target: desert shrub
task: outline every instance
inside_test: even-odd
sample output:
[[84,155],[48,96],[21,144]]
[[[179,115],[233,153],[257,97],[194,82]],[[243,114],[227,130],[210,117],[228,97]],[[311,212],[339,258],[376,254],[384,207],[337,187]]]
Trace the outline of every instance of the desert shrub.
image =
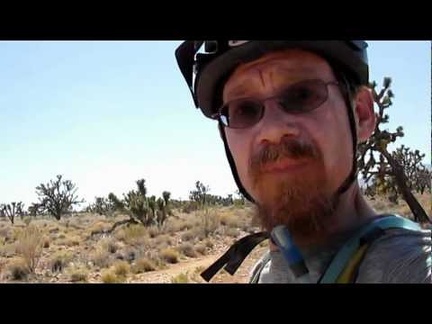
[[18,258],[14,258],[8,263],[7,267],[7,271],[11,274],[11,279],[14,280],[19,281],[26,280],[28,276],[30,273],[30,269],[29,269],[26,261],[21,257],[16,257]]
[[155,262],[148,258],[144,257],[139,259],[135,262],[135,264],[131,267],[131,271],[136,274],[136,273],[140,273],[152,271],[156,270],[157,266]]
[[195,249],[192,243],[186,242],[187,243],[182,243],[178,248],[179,252],[183,254],[188,257],[193,257],[193,258],[197,256],[196,250]]
[[55,253],[54,253],[49,262],[49,265],[52,272],[62,272],[68,265],[72,260],[73,256],[70,252],[62,250]]
[[31,224],[21,230],[17,237],[16,248],[16,253],[24,259],[26,265],[32,274],[34,272],[41,257],[44,237],[42,231],[36,226]]
[[114,274],[120,277],[126,277],[130,271],[130,266],[128,262],[124,261],[119,261],[115,263],[112,265]]
[[171,283],[187,283],[189,282],[189,278],[187,273],[181,273],[171,278]]
[[70,282],[87,282],[88,274],[88,270],[81,268],[77,268],[70,271]]
[[123,282],[125,278],[123,277],[118,276],[114,273],[112,269],[111,270],[107,270],[103,271],[101,275],[101,279],[103,283],[118,283]]
[[177,263],[178,263],[179,259],[179,257],[178,253],[175,249],[171,248],[165,248],[167,249],[163,249],[160,253],[160,257],[165,261],[172,264]]

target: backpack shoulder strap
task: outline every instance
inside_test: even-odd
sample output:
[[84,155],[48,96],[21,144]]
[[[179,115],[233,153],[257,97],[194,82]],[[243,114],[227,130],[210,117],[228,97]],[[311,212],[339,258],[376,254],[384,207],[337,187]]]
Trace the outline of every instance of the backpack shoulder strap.
[[411,230],[420,230],[421,228],[418,224],[406,218],[396,215],[384,215],[365,225],[345,243],[337,253],[319,281],[319,283],[346,283],[352,281],[353,276],[361,262],[370,244],[377,238],[383,234],[384,230],[391,228],[403,228]]
[[258,283],[262,271],[266,265],[270,260],[271,259],[270,254],[271,253],[267,252],[266,253],[261,259],[255,266],[250,277],[249,282],[250,283]]

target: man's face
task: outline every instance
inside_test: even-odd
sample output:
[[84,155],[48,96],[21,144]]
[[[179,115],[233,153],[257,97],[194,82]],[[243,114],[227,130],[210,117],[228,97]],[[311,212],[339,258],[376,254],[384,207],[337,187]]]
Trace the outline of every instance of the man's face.
[[[352,139],[345,102],[338,86],[331,84],[327,86],[328,96],[327,100],[314,110],[306,113],[296,114],[284,112],[276,100],[266,100],[262,119],[250,127],[239,129],[225,128],[228,145],[233,156],[240,179],[247,192],[254,198],[258,205],[263,226],[269,230],[278,224],[286,224],[293,232],[308,236],[323,230],[325,222],[329,220],[337,203],[335,192],[349,174],[353,161]],[[325,82],[337,81],[328,63],[320,57],[312,53],[298,50],[289,50],[281,52],[268,54],[255,61],[239,66],[230,77],[223,90],[223,103],[247,97],[268,98],[277,95],[289,86],[308,79],[319,79]]]

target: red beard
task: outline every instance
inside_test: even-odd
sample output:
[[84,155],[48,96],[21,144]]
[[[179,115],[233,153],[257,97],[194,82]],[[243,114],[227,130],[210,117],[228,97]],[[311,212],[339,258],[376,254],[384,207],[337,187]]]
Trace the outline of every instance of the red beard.
[[[299,241],[314,241],[326,235],[326,228],[337,205],[337,196],[331,193],[326,176],[322,155],[313,145],[284,137],[279,144],[270,144],[264,147],[251,158],[249,171],[252,179],[258,208],[257,213],[263,227],[268,231],[278,225],[285,225],[294,237]],[[304,167],[296,168],[291,171],[271,173],[263,171],[268,165],[288,158],[294,162],[305,163]]]

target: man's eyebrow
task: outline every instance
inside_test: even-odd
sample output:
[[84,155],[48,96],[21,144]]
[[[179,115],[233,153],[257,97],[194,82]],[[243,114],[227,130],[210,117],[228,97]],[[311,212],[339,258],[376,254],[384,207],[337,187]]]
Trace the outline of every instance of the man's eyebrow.
[[249,87],[247,83],[241,83],[241,84],[235,87],[226,94],[230,96],[231,97],[239,97],[244,96],[247,92],[247,90]]
[[[281,77],[283,81],[287,81],[295,82],[310,77],[317,78],[316,70],[317,71],[315,67],[305,66],[300,67],[296,66],[297,67],[281,67],[277,70],[282,73],[282,77]],[[226,93],[231,97],[235,98],[244,96],[248,91],[253,84],[254,81],[250,81],[250,78],[243,78],[241,83],[231,89]],[[276,75],[273,72],[272,75]]]

